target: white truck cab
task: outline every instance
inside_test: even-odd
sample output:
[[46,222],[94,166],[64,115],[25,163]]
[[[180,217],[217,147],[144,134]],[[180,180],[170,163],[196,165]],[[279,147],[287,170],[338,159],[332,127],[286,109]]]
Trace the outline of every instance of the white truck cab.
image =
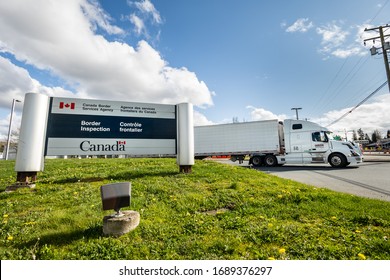
[[283,128],[284,136],[284,155],[277,156],[278,164],[289,163],[305,164],[310,163],[328,163],[333,167],[344,167],[350,165],[356,165],[362,162],[362,154],[358,146],[351,142],[329,139],[328,134],[331,132],[326,128],[312,122],[300,120],[285,120]]

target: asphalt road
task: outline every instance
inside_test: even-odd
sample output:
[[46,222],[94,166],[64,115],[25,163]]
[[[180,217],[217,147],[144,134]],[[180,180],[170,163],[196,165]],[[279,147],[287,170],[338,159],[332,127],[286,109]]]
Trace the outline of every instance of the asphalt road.
[[[290,165],[286,165],[279,167],[256,167],[254,169],[280,177],[319,187],[327,188],[336,191],[366,197],[388,201],[390,201],[390,156],[367,156],[364,162],[357,167],[350,167],[339,169],[332,168],[330,165],[324,164]],[[220,162],[236,165],[240,165],[236,162],[234,163],[229,160],[217,160]],[[249,168],[247,160],[241,166]]]

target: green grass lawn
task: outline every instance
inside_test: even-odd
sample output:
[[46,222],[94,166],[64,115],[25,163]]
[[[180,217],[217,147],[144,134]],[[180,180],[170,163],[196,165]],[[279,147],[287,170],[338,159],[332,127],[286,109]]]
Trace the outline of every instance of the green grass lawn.
[[[225,260],[280,259],[390,259],[390,203],[335,192],[275,177],[255,170],[216,163],[212,161],[197,161],[191,174],[179,174],[175,159],[54,159],[45,161],[45,171],[38,174],[38,181],[35,189],[20,189],[11,193],[4,193],[5,187],[15,182],[14,161],[0,161],[0,209],[2,217],[0,229],[0,259],[100,259],[177,260],[181,259],[196,260],[221,259]],[[141,216],[140,224],[135,230],[118,238],[102,236],[103,217],[114,211],[103,211],[100,196],[100,186],[104,184],[129,180],[132,185],[131,206],[122,210],[132,209],[139,212]]]

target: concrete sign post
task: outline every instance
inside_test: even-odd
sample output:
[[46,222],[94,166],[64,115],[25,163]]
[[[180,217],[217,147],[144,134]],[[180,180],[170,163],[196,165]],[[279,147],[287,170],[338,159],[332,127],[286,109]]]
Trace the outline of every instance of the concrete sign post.
[[174,105],[141,103],[84,99],[49,97],[43,94],[27,93],[25,98],[15,170],[18,174],[17,181],[27,184],[35,181],[37,172],[44,170],[44,156],[68,156],[119,155],[158,157],[167,157],[176,156],[181,172],[191,172],[191,168],[194,163],[193,116],[193,104],[185,103]]
[[192,171],[192,165],[194,165],[194,136],[193,113],[193,106],[187,103],[184,103],[177,105],[178,113],[178,133],[178,150],[177,161],[180,168],[180,172],[189,173]]

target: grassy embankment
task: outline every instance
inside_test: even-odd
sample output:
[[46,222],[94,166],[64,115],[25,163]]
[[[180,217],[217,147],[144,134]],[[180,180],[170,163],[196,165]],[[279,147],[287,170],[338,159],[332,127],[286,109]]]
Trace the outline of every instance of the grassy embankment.
[[[0,208],[2,219],[0,229],[0,259],[161,259],[169,260],[176,259],[333,259],[390,259],[390,203],[338,193],[282,179],[253,170],[219,164],[211,161],[197,161],[192,174],[180,174],[174,159],[58,159],[45,161],[45,171],[38,175],[39,180],[34,190],[22,189],[12,193],[3,192],[5,187],[15,181],[14,161],[0,161]],[[133,231],[118,238],[102,237],[102,218],[112,212],[102,210],[99,187],[104,184],[129,180],[132,184],[132,200],[129,209],[138,211],[141,216],[140,225]]]

